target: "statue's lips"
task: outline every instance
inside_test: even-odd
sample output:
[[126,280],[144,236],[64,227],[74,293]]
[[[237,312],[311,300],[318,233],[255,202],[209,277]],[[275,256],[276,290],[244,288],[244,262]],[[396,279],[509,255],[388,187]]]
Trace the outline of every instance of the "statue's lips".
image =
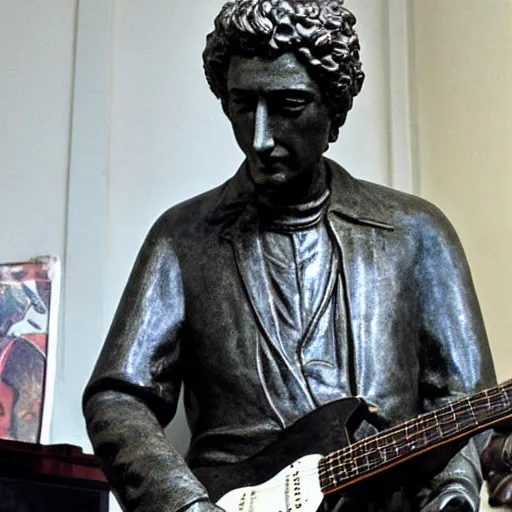
[[275,159],[266,161],[261,163],[256,167],[255,172],[262,174],[271,175],[276,174],[283,171],[283,167],[286,167],[286,160],[283,158],[279,159]]
[[291,171],[288,157],[277,157],[273,158],[271,157],[264,160],[255,161],[250,167],[250,173],[254,182],[260,185],[274,185],[283,184],[287,181]]

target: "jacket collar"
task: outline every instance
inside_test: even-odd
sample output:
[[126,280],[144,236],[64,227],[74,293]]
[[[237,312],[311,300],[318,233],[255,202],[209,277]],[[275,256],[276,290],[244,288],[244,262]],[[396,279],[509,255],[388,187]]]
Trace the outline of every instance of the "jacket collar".
[[366,182],[354,178],[343,168],[335,162],[329,159],[325,159],[329,171],[331,176],[331,200],[329,211],[333,211],[340,216],[357,223],[363,224],[389,230],[394,230],[394,217],[393,212],[383,205],[378,195],[374,192],[375,186]]
[[[366,182],[354,178],[343,168],[332,160],[325,158],[326,166],[331,178],[330,184],[331,196],[328,213],[333,213],[352,222],[388,230],[394,230],[393,213],[382,204],[377,196]],[[235,175],[220,188],[218,200],[210,212],[209,219],[214,223],[226,223],[225,228],[237,221],[241,216],[248,220],[256,215],[256,210],[254,206],[254,187],[248,176],[247,162],[244,162]]]

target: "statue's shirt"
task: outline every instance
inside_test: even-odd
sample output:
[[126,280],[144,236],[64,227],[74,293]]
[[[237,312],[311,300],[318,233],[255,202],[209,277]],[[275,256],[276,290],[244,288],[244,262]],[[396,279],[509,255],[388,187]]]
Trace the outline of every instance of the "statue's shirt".
[[[307,230],[285,233],[263,231],[261,237],[267,275],[272,291],[270,299],[278,328],[279,344],[290,361],[297,362],[297,351],[321,304],[323,295],[328,293],[332,296],[333,289],[328,290],[330,272],[337,271],[333,266],[333,250],[323,223]],[[331,329],[335,326],[328,319]]]
[[[325,211],[329,195],[325,195],[314,207],[319,213],[311,212],[305,222],[300,222],[300,211],[293,222],[289,222],[292,217],[288,215],[285,226],[274,220],[270,225],[262,224],[260,233],[266,278],[270,288],[270,308],[277,327],[277,337],[275,341],[284,357],[289,361],[291,367],[306,378],[312,402],[318,405],[329,400],[349,395],[347,346],[346,313],[343,302],[343,283],[339,265],[339,257],[330,238],[325,219]],[[308,351],[308,361],[314,361],[337,367],[335,379],[332,372],[310,372],[304,367],[302,355],[304,349]]]

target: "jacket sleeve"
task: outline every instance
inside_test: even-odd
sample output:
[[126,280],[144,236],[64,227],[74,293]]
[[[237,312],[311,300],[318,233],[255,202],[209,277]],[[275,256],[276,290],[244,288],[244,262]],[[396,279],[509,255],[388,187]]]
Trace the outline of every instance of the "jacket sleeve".
[[163,428],[175,415],[181,385],[180,356],[185,311],[183,286],[179,264],[161,219],[149,233],[138,256],[98,361],[83,396],[83,408],[89,434],[96,453],[101,459],[106,476],[123,507],[129,511],[142,511],[177,512],[194,503],[208,498],[206,491],[190,472],[181,456],[175,451],[165,437]]
[[[423,242],[418,263],[418,282],[420,287],[422,316],[421,349],[422,370],[419,395],[424,399],[423,407],[424,411],[431,411],[464,396],[495,385],[496,379],[490,351],[481,313],[466,258],[455,231],[443,214],[429,204],[424,216],[429,220],[422,226]],[[479,456],[487,436],[483,434],[470,441],[452,460],[445,470],[431,482],[433,496],[450,488],[467,493],[467,498],[473,505],[473,510],[477,510],[482,479]]]

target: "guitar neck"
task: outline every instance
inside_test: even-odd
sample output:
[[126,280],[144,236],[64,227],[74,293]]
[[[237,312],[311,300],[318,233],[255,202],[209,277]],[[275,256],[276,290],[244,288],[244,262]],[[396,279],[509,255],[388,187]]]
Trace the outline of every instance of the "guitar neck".
[[475,434],[512,415],[512,380],[505,383],[451,403],[435,411],[423,414],[397,426],[347,446],[324,457],[319,463],[320,485],[324,494],[336,491],[356,481],[424,452],[448,441]]

